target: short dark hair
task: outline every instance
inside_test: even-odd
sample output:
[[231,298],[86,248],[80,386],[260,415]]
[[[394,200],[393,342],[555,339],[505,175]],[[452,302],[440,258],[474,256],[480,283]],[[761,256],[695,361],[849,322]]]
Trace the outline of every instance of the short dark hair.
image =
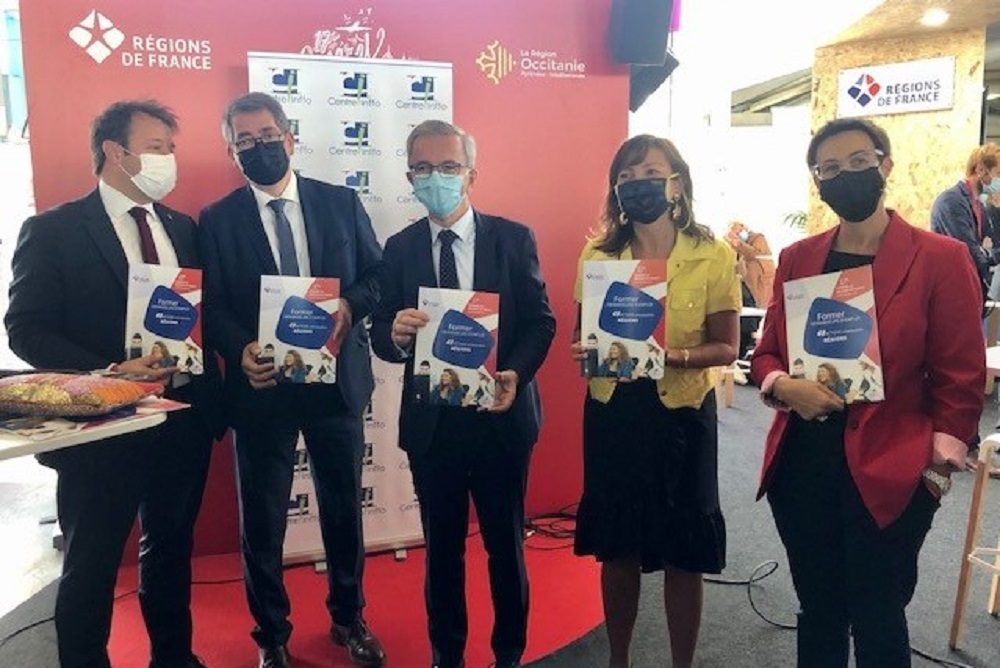
[[267,94],[259,92],[251,92],[232,101],[227,108],[222,118],[222,133],[227,143],[232,145],[235,141],[235,134],[232,123],[233,117],[239,114],[248,113],[264,110],[270,112],[275,121],[277,128],[282,132],[289,132],[290,124],[281,104],[278,100]]
[[856,118],[843,118],[830,121],[823,126],[813,135],[807,150],[807,166],[811,169],[816,165],[816,156],[820,145],[827,140],[836,135],[851,131],[859,131],[865,133],[871,140],[875,148],[882,152],[884,159],[891,156],[891,147],[888,135],[882,128],[867,120]]
[[800,358],[796,358],[793,362],[793,364],[804,364],[803,360]]
[[173,111],[155,100],[130,100],[116,102],[107,108],[93,121],[91,129],[91,145],[94,173],[100,176],[106,161],[103,149],[103,141],[110,140],[128,148],[128,139],[132,120],[136,114],[145,114],[163,122],[172,132],[178,129],[178,120]]

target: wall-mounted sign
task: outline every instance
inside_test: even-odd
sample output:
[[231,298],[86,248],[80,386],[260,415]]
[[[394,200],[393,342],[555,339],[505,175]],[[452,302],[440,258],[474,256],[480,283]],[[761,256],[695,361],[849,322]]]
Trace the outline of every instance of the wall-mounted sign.
[[955,59],[951,56],[890,64],[869,66],[840,71],[838,83],[838,117],[856,117],[919,112],[946,109],[953,107],[955,76]]

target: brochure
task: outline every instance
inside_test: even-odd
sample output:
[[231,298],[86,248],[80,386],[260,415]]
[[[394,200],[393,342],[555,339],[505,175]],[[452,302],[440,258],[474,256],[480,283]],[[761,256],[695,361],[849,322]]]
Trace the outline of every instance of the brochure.
[[499,330],[499,295],[494,293],[438,288],[420,287],[417,307],[429,316],[430,321],[416,336],[413,383],[415,400],[421,403],[461,407],[486,408],[494,404],[496,364]]
[[864,266],[786,282],[784,286],[788,348],[789,372],[792,377],[813,379],[828,386],[848,403],[881,401],[885,398],[871,266]]
[[339,306],[340,281],[336,278],[321,278],[278,276],[261,276],[258,342],[262,349],[259,361],[273,361],[279,372],[276,379],[279,384],[334,383],[336,379],[336,361],[337,351],[334,346],[333,337]]
[[199,269],[165,267],[160,265],[136,264],[129,266],[128,292],[125,339],[125,357],[130,360],[148,355],[157,349],[162,356],[161,367],[178,366],[179,372],[200,376],[204,371],[204,358],[201,319],[202,273]]
[[581,341],[588,351],[588,357],[583,366],[583,376],[625,379],[647,378],[657,380],[663,377],[665,360],[665,310],[667,286],[667,263],[662,260],[619,260],[615,261],[586,261],[583,268]]

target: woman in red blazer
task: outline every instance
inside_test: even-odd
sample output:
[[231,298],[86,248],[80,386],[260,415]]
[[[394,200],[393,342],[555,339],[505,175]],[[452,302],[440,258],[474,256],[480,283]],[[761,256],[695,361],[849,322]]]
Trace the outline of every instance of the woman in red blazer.
[[[838,227],[790,246],[781,254],[772,299],[751,369],[766,402],[779,409],[768,435],[758,498],[766,493],[785,549],[801,608],[798,625],[798,666],[847,666],[849,632],[853,635],[858,668],[910,666],[910,653],[905,611],[916,585],[918,554],[942,495],[948,491],[950,472],[964,465],[966,444],[975,436],[983,403],[985,356],[980,321],[981,298],[976,272],[962,243],[914,228],[884,204],[884,184],[892,169],[889,140],[883,130],[864,120],[839,118],[815,133],[806,156],[822,198],[841,218]],[[882,402],[847,404],[824,384],[790,376],[783,290],[786,281],[871,264],[886,397]]]

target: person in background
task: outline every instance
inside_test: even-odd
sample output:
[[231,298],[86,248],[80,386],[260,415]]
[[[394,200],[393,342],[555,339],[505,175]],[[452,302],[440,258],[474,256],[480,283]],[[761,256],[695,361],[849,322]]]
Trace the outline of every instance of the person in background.
[[[702,610],[703,592],[702,573],[720,573],[725,564],[725,524],[719,504],[717,472],[717,422],[713,367],[729,365],[736,359],[741,298],[734,253],[727,243],[714,239],[710,229],[696,222],[692,209],[693,189],[689,167],[673,143],[647,134],[631,138],[619,148],[609,168],[602,234],[586,243],[580,257],[575,288],[576,302],[581,302],[584,262],[596,260],[660,260],[668,265],[665,368],[661,380],[643,378],[627,383],[614,378],[594,378],[589,381],[583,419],[584,487],[577,520],[575,550],[578,555],[594,555],[601,563],[601,584],[612,668],[630,667],[630,645],[638,604],[641,572],[664,571],[663,592],[674,668],[693,666]],[[574,360],[583,361],[588,351],[580,341],[580,308],[571,351]],[[642,429],[622,429],[629,424],[642,424]]]
[[967,160],[965,178],[943,192],[936,198],[931,211],[931,231],[954,238],[965,244],[976,267],[981,288],[981,299],[985,302],[992,281],[991,270],[1000,260],[1000,248],[994,247],[985,208],[991,194],[1000,193],[1000,145],[989,143],[974,149]]
[[802,359],[796,358],[793,362],[791,368],[790,376],[793,378],[806,378],[806,372],[804,362]]
[[732,248],[736,251],[742,279],[753,299],[753,305],[765,309],[770,303],[775,272],[775,266],[769,245],[763,234],[752,230],[740,221],[732,221],[725,238]]
[[461,407],[463,404],[467,390],[462,384],[458,375],[452,368],[447,368],[442,371],[439,382],[433,389],[431,396],[431,403],[442,405]]
[[414,389],[414,400],[417,402],[431,402],[431,396],[430,364],[428,360],[422,360],[415,370],[413,379]]
[[[254,92],[235,99],[224,112],[222,130],[229,156],[248,182],[202,210],[198,230],[204,265],[204,302],[207,341],[224,357],[226,370],[224,393],[235,432],[244,572],[247,598],[256,626],[252,632],[261,668],[285,668],[290,662],[287,646],[292,630],[289,599],[283,580],[282,554],[297,442],[300,431],[310,455],[326,561],[329,593],[326,603],[332,622],[330,633],[333,643],[346,647],[352,662],[365,667],[382,666],[386,653],[363,617],[364,544],[361,509],[361,478],[364,444],[362,416],[374,388],[365,320],[379,300],[378,275],[382,253],[366,212],[355,190],[296,175],[289,163],[296,144],[282,105],[270,95]],[[339,277],[342,292],[331,345],[338,350],[336,383],[278,384],[273,348],[262,350],[257,340],[260,276]]]
[[177,366],[178,360],[174,355],[172,355],[165,343],[160,340],[156,340],[152,346],[152,351],[158,355],[160,360],[159,365],[161,368],[170,367],[172,368]]
[[598,372],[598,376],[603,377],[609,377],[624,380],[631,380],[634,372],[634,365],[627,347],[622,343],[618,341],[614,341],[609,346],[608,355],[602,362]]
[[[885,208],[885,184],[893,169],[889,137],[880,127],[862,119],[837,119],[817,130],[805,156],[822,200],[840,217],[837,227],[798,242],[783,250],[761,340],[753,357],[751,370],[765,403],[778,408],[767,439],[758,498],[766,493],[787,556],[800,606],[797,629],[798,667],[847,667],[851,635],[858,668],[900,668],[911,666],[906,610],[917,583],[918,554],[953,471],[965,467],[966,445],[976,432],[984,399],[985,363],[980,324],[981,298],[976,270],[964,244],[909,225],[895,210]],[[884,375],[884,401],[848,404],[825,384],[788,374],[788,341],[803,334],[788,330],[782,286],[788,281],[867,265],[871,266]]]
[[831,390],[843,400],[847,394],[847,387],[845,383],[841,378],[835,366],[828,363],[821,363],[818,367],[816,377],[816,381],[822,384]]
[[127,359],[131,360],[133,359],[137,359],[143,356],[143,344],[141,335],[139,333],[135,333],[131,338],[128,350]]
[[[407,138],[408,178],[418,199],[429,214],[386,240],[381,302],[371,323],[374,352],[386,362],[405,363],[398,445],[407,452],[420,505],[421,521],[427,548],[425,595],[433,665],[442,668],[462,667],[468,629],[464,558],[469,516],[469,497],[474,501],[487,553],[494,618],[491,644],[498,668],[518,667],[527,642],[529,587],[524,558],[524,499],[531,453],[541,425],[541,400],[534,377],[548,353],[556,326],[539,265],[534,234],[525,225],[477,211],[471,204],[471,192],[478,177],[474,137],[447,122],[432,120],[417,125]],[[499,295],[500,321],[494,403],[486,410],[458,410],[416,403],[413,349],[418,332],[429,323],[427,314],[416,308],[420,286],[491,292]]]
[[138,598],[150,643],[150,668],[196,668],[203,665],[192,652],[191,559],[195,522],[202,500],[213,440],[225,431],[218,399],[219,378],[213,355],[206,356],[205,373],[181,387],[169,387],[175,368],[165,352],[141,356],[141,341],[132,336],[130,348],[140,348],[137,358],[120,362],[125,347],[128,265],[139,264],[200,268],[193,219],[160,203],[177,181],[174,137],[179,127],[174,113],[156,101],[120,101],[109,106],[93,121],[90,140],[97,185],[87,196],[31,217],[23,224],[13,258],[9,308],[5,319],[11,350],[36,369],[110,369],[163,382],[166,397],[193,405],[191,409],[170,412],[163,426],[38,456],[40,463],[57,470],[57,517],[66,542],[62,575],[58,584],[54,616],[60,665],[64,668],[108,668],[110,663],[106,648],[111,628],[115,584],[122,553],[138,512],[141,527]]
[[310,370],[305,364],[300,353],[295,350],[291,349],[286,352],[282,366],[277,377],[277,383],[305,383]]

